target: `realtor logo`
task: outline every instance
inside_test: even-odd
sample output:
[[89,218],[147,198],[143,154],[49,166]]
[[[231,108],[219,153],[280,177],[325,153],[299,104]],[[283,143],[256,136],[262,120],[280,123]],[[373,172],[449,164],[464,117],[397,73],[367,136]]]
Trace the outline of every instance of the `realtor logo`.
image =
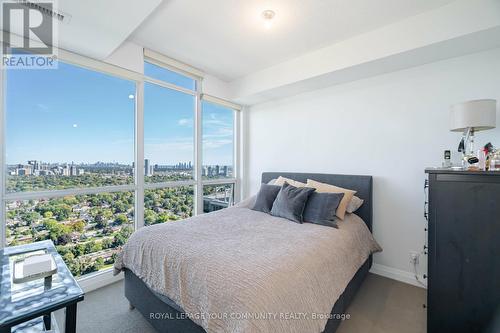
[[54,20],[59,18],[58,14],[54,13],[53,8],[54,3],[49,1],[41,2],[22,0],[10,2],[2,2],[2,19],[3,41],[2,67],[28,69],[26,68],[38,69],[55,68],[56,62],[54,43]]

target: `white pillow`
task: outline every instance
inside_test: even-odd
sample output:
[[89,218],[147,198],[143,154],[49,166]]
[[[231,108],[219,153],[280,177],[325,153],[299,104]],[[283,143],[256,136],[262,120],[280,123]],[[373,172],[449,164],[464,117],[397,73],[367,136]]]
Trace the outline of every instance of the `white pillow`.
[[286,182],[291,185],[297,187],[306,187],[306,184],[298,181],[280,176],[273,184],[273,185],[284,186],[282,185]]
[[275,182],[278,180],[275,178],[273,179],[272,179],[266,184],[271,185],[275,185]]
[[347,214],[348,213],[352,213],[359,209],[362,205],[364,202],[365,201],[356,196],[353,196],[348,205],[346,209]]

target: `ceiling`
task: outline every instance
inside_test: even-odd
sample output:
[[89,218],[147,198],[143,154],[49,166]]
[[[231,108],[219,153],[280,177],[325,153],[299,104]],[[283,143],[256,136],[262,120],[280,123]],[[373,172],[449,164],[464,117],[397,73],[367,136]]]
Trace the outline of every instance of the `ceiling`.
[[[192,0],[165,0],[135,31],[129,38],[138,44],[193,66],[226,81],[230,81],[332,44],[450,3],[456,0],[270,0],[212,0],[208,1]],[[260,15],[264,9],[271,9],[277,12],[271,29],[266,30]]]
[[67,23],[59,23],[58,30],[59,47],[94,58],[101,59],[106,57],[120,45],[161,2],[161,0],[143,0],[139,1],[131,0],[98,0],[70,1],[64,0],[58,2],[58,9],[63,12],[71,16]]
[[[96,0],[74,1],[62,0],[57,2],[53,9],[58,13],[64,15],[64,19],[61,21],[51,18],[55,25],[54,36],[55,46],[75,53],[98,59],[103,59],[109,56],[139,25],[163,0],[143,0],[139,1],[133,0]],[[9,27],[11,33],[21,36],[25,27],[21,24],[15,24]],[[44,16],[32,14],[33,20],[41,20]],[[29,34],[34,40],[39,41],[37,35]]]

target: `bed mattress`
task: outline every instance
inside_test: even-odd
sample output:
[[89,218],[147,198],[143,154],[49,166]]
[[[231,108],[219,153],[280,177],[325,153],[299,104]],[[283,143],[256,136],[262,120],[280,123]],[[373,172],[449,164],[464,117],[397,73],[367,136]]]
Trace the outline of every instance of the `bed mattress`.
[[338,229],[310,224],[299,224],[249,209],[243,205],[183,220],[143,228],[134,233],[118,257],[115,266],[117,271],[128,269],[138,277],[152,290],[174,304],[190,316],[191,320],[208,332],[322,332],[329,317],[331,309],[357,271],[372,253],[381,250],[363,221],[354,214],[347,215],[345,220],[340,222]]

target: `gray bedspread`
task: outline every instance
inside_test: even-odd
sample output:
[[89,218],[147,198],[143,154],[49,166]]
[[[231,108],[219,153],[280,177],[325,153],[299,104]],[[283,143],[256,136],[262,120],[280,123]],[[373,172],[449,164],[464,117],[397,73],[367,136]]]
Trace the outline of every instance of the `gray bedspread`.
[[357,215],[349,214],[339,225],[339,229],[310,224],[299,224],[249,209],[242,205],[180,221],[155,225],[140,229],[133,234],[117,258],[115,265],[115,273],[127,268],[144,281],[149,288],[173,300],[198,324],[208,332],[295,332],[299,333],[323,331],[332,307],[358,269],[371,253],[381,250],[364,223]]

